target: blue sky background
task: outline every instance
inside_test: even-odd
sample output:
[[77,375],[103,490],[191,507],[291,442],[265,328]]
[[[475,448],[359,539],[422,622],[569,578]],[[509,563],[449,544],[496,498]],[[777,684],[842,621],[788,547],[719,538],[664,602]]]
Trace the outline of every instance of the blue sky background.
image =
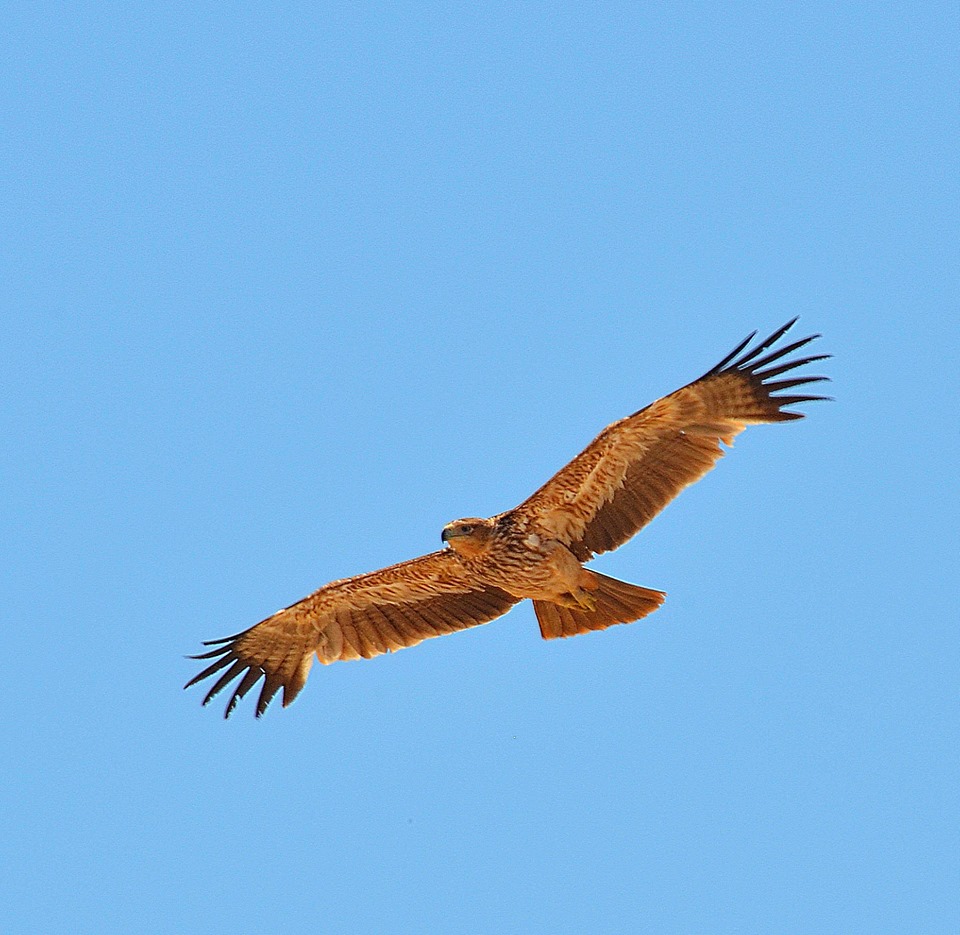
[[[0,894],[5,930],[16,933],[801,933],[952,933],[960,930],[957,687],[958,371],[956,9],[952,3],[373,4],[22,4],[6,6],[0,36],[2,198],[0,392],[0,523],[6,677],[0,773]],[[435,549],[447,520],[513,507],[609,423],[702,373],[753,328],[770,331],[798,313],[800,333],[822,332],[836,403],[813,405],[805,422],[747,430],[729,458],[598,570],[670,592],[667,604],[646,622],[552,644],[541,641],[529,603],[490,625],[370,661],[315,668],[297,705],[254,722],[249,698],[229,723],[180,686],[198,669],[182,655],[245,627],[326,582]]]

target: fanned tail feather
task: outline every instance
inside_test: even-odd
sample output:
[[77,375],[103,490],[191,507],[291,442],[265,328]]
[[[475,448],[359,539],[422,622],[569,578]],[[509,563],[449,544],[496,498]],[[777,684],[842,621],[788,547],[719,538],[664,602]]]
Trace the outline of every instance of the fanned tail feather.
[[548,639],[572,636],[590,631],[605,629],[613,625],[632,622],[646,616],[659,608],[666,597],[664,592],[631,584],[594,572],[599,582],[597,589],[591,592],[597,605],[594,611],[578,610],[565,607],[546,601],[533,601],[542,637]]

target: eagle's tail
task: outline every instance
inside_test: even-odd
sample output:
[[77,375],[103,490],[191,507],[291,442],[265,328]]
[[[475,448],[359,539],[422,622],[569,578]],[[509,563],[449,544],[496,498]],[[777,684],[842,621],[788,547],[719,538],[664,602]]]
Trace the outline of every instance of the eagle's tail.
[[597,589],[590,592],[597,604],[593,611],[568,608],[548,601],[535,600],[533,604],[540,627],[542,638],[547,639],[567,637],[594,630],[603,630],[614,624],[628,623],[646,616],[659,608],[666,596],[664,592],[631,584],[594,572],[599,583]]

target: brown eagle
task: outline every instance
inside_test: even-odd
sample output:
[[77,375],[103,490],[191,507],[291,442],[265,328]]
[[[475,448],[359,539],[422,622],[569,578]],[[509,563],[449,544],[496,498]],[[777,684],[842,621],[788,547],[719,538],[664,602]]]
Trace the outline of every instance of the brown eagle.
[[314,656],[323,663],[369,657],[415,645],[429,638],[482,624],[497,618],[522,599],[531,598],[543,638],[566,637],[640,619],[656,610],[666,597],[663,592],[625,583],[583,567],[594,555],[614,549],[634,535],[687,486],[708,472],[746,424],[792,421],[804,416],[781,408],[828,397],[812,395],[775,395],[828,377],[783,374],[831,355],[787,357],[819,336],[815,335],[768,351],[796,323],[796,318],[750,349],[756,331],[702,377],[604,429],[587,448],[516,508],[489,518],[464,518],[444,526],[442,550],[380,570],[333,582],[239,634],[203,644],[217,647],[193,658],[215,660],[184,687],[221,673],[204,698],[204,705],[238,677],[224,715],[229,716],[240,699],[263,678],[255,715],[260,717],[281,686],[284,706],[290,705],[305,684]]

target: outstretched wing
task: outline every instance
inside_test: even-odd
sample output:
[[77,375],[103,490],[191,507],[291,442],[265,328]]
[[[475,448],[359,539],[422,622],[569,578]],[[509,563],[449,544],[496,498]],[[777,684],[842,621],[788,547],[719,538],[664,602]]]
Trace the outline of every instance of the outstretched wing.
[[541,533],[565,543],[581,561],[617,547],[641,529],[681,491],[707,473],[724,453],[719,442],[730,445],[747,424],[780,422],[802,418],[804,414],[785,410],[781,407],[829,397],[810,395],[773,395],[828,378],[821,376],[797,376],[776,380],[780,375],[831,355],[788,357],[820,335],[815,335],[764,353],[779,341],[798,319],[794,319],[751,349],[755,331],[704,376],[634,414],[609,426],[579,455],[514,511]]
[[186,684],[187,688],[225,669],[204,698],[204,706],[234,679],[241,678],[232,693],[224,715],[228,717],[239,701],[263,677],[264,681],[255,712],[260,717],[278,690],[283,687],[283,706],[290,705],[304,685],[315,655],[323,663],[369,657],[414,645],[430,638],[485,623],[505,613],[518,599],[497,588],[485,586],[473,579],[452,550],[445,549],[368,574],[333,582],[238,635],[204,644],[218,647],[192,658],[216,660]]

